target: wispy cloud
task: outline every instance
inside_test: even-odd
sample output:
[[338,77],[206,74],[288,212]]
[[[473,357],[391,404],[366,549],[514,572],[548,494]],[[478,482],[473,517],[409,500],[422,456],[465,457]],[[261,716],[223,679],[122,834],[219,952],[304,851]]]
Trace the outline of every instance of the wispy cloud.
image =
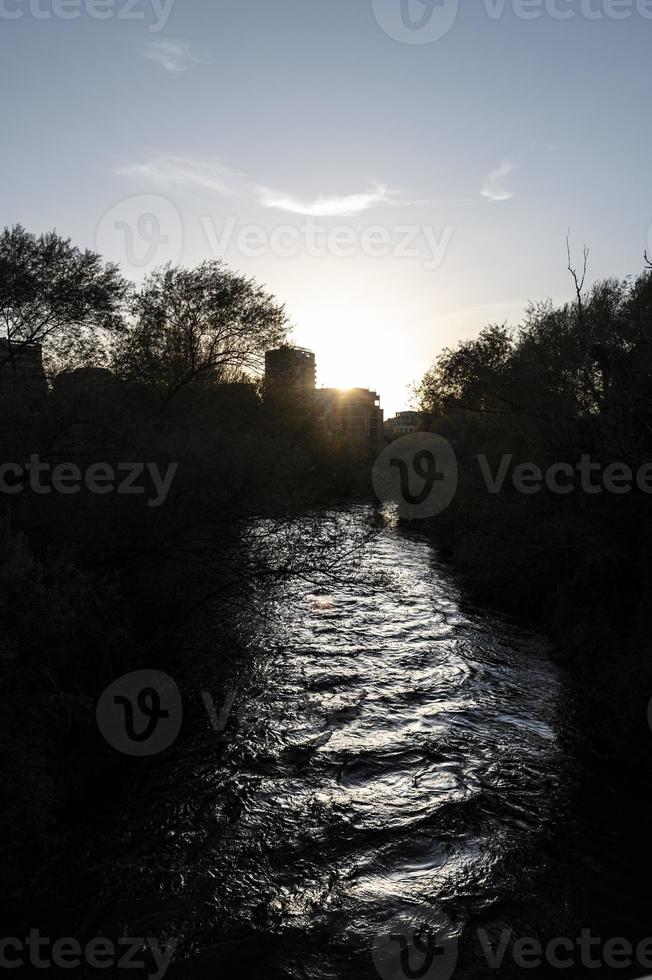
[[513,193],[504,187],[504,180],[514,171],[514,166],[508,162],[503,162],[499,167],[488,175],[483,186],[481,193],[484,197],[491,201],[504,201],[513,198]]
[[392,191],[385,185],[378,184],[368,191],[341,196],[320,195],[312,199],[306,199],[265,188],[258,188],[258,202],[265,207],[285,211],[289,213],[317,217],[353,216],[382,204],[396,204],[396,192]]
[[369,190],[340,196],[323,194],[312,198],[304,198],[289,192],[276,190],[256,183],[245,175],[215,162],[198,161],[169,155],[162,155],[144,163],[120,167],[116,172],[121,175],[164,186],[181,186],[198,188],[224,196],[238,196],[253,200],[264,208],[280,210],[293,214],[318,217],[352,216],[382,205],[412,204],[401,200],[397,192],[382,184],[373,184]]
[[188,44],[169,40],[167,41],[151,41],[145,50],[145,57],[157,63],[167,71],[173,73],[183,73],[201,62],[193,55]]
[[143,164],[124,166],[117,169],[119,175],[138,179],[164,186],[176,186],[197,187],[225,196],[234,196],[246,190],[248,183],[243,175],[214,162],[200,162],[164,154]]

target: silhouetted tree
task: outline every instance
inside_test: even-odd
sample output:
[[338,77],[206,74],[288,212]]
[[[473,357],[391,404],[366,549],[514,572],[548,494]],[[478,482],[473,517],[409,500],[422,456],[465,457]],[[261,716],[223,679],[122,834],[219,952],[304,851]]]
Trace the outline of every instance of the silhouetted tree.
[[3,229],[0,235],[0,332],[7,343],[5,351],[0,351],[0,367],[19,356],[24,346],[35,343],[43,344],[46,362],[55,367],[77,366],[102,359],[103,335],[117,328],[121,322],[122,307],[128,288],[116,265],[104,263],[97,253],[77,248],[53,231],[35,237],[20,225]]
[[576,622],[586,604],[597,623],[599,615],[642,617],[649,603],[644,585],[650,577],[648,532],[650,497],[634,488],[626,495],[571,493],[564,497],[544,489],[531,495],[515,493],[508,479],[499,494],[489,494],[477,461],[478,453],[487,458],[494,474],[504,459],[534,464],[544,473],[553,464],[562,463],[574,469],[584,455],[601,464],[624,463],[634,472],[652,461],[652,274],[647,270],[636,281],[607,279],[585,289],[586,266],[576,272],[568,256],[576,299],[558,307],[549,302],[531,305],[517,328],[490,326],[452,350],[444,350],[417,389],[431,428],[453,441],[460,466],[460,484],[453,505],[436,521],[440,536],[478,585],[516,605],[552,616],[571,609]]
[[236,274],[217,261],[210,261],[192,269],[168,266],[154,271],[133,298],[130,329],[120,339],[115,352],[116,367],[127,379],[143,383],[156,391],[165,407],[186,386],[230,379],[239,372],[260,366],[265,351],[284,341],[287,331],[285,309],[252,279]]

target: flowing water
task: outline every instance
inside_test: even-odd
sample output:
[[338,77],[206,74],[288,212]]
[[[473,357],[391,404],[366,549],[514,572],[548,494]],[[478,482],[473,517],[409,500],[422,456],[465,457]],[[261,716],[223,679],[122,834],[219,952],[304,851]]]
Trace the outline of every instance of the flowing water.
[[[249,660],[247,692],[221,736],[214,733],[198,706],[193,731],[174,749],[142,764],[101,831],[111,844],[86,843],[88,930],[129,925],[136,935],[176,935],[184,940],[186,959],[170,968],[169,977],[336,978],[423,976],[445,980],[456,965],[455,977],[511,976],[508,956],[499,971],[489,970],[477,937],[483,928],[494,947],[508,928],[514,937],[564,935],[576,922],[566,857],[560,856],[560,818],[566,822],[576,776],[565,686],[544,639],[518,623],[466,603],[449,568],[439,563],[429,540],[387,521],[360,554],[356,577],[328,582],[295,582],[277,593],[271,613],[256,630],[256,651]],[[423,972],[397,960],[403,934],[409,949],[414,934],[424,929],[437,934],[439,945],[457,944],[457,964],[442,954]]]

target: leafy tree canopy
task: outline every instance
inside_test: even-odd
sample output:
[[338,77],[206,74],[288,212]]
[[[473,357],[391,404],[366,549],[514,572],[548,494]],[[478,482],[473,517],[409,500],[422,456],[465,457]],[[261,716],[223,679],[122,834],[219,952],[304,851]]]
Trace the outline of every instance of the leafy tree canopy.
[[265,351],[282,343],[287,337],[287,323],[284,308],[254,280],[235,273],[218,261],[206,261],[194,269],[166,266],[153,272],[133,296],[129,329],[119,338],[115,351],[116,365],[123,377],[146,384],[156,390],[165,406],[186,386],[230,379],[242,372],[260,368]]
[[122,306],[129,288],[115,264],[105,263],[94,251],[79,249],[53,231],[35,237],[19,224],[0,232],[0,337],[6,341],[0,354],[0,364],[18,356],[25,346],[35,343],[43,344],[46,360],[57,369],[100,361],[106,333],[119,329],[122,322]]

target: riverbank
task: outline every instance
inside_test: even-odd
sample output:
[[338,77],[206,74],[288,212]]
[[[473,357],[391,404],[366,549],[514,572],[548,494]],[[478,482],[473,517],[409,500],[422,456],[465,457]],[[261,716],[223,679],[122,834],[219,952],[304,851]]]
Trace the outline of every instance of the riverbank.
[[[586,821],[570,819],[565,835],[568,850],[587,850],[585,872],[580,878],[586,897],[586,920],[607,935],[623,935],[639,941],[649,936],[649,881],[652,874],[652,847],[648,832],[649,816],[645,786],[652,767],[652,736],[649,707],[652,690],[652,659],[650,645],[650,603],[644,590],[637,588],[635,602],[625,598],[630,610],[625,614],[621,582],[611,603],[601,590],[595,596],[579,570],[560,567],[557,587],[550,587],[551,565],[548,560],[543,568],[547,587],[542,589],[541,569],[526,564],[533,559],[529,539],[524,540],[525,564],[515,564],[511,577],[507,572],[518,534],[492,540],[493,563],[478,542],[478,530],[472,517],[461,524],[455,516],[445,515],[428,523],[427,533],[444,561],[450,565],[462,585],[479,604],[488,604],[536,624],[551,638],[551,655],[563,672],[578,735],[576,757],[584,773],[577,790],[576,809],[583,814],[594,812],[599,847],[586,847]],[[617,902],[605,899],[604,882],[609,877]],[[596,568],[593,576],[602,583],[608,570]]]
[[520,560],[510,568],[510,560],[517,548],[518,530],[510,538],[494,537],[490,553],[477,541],[482,540],[482,529],[471,515],[462,524],[458,519],[463,511],[458,510],[454,515],[444,515],[427,523],[427,532],[442,557],[456,571],[464,585],[480,602],[488,603],[532,622],[552,637],[554,655],[574,679],[587,722],[587,730],[599,754],[619,758],[624,767],[635,767],[652,753],[652,734],[648,722],[648,705],[652,696],[652,605],[649,592],[639,583],[632,596],[617,594],[628,591],[621,581],[614,597],[604,596],[602,587],[607,570],[598,566],[593,573],[594,582],[583,577],[582,571],[560,563],[556,570],[549,556],[544,567],[537,567],[532,547],[525,540],[520,547]]

